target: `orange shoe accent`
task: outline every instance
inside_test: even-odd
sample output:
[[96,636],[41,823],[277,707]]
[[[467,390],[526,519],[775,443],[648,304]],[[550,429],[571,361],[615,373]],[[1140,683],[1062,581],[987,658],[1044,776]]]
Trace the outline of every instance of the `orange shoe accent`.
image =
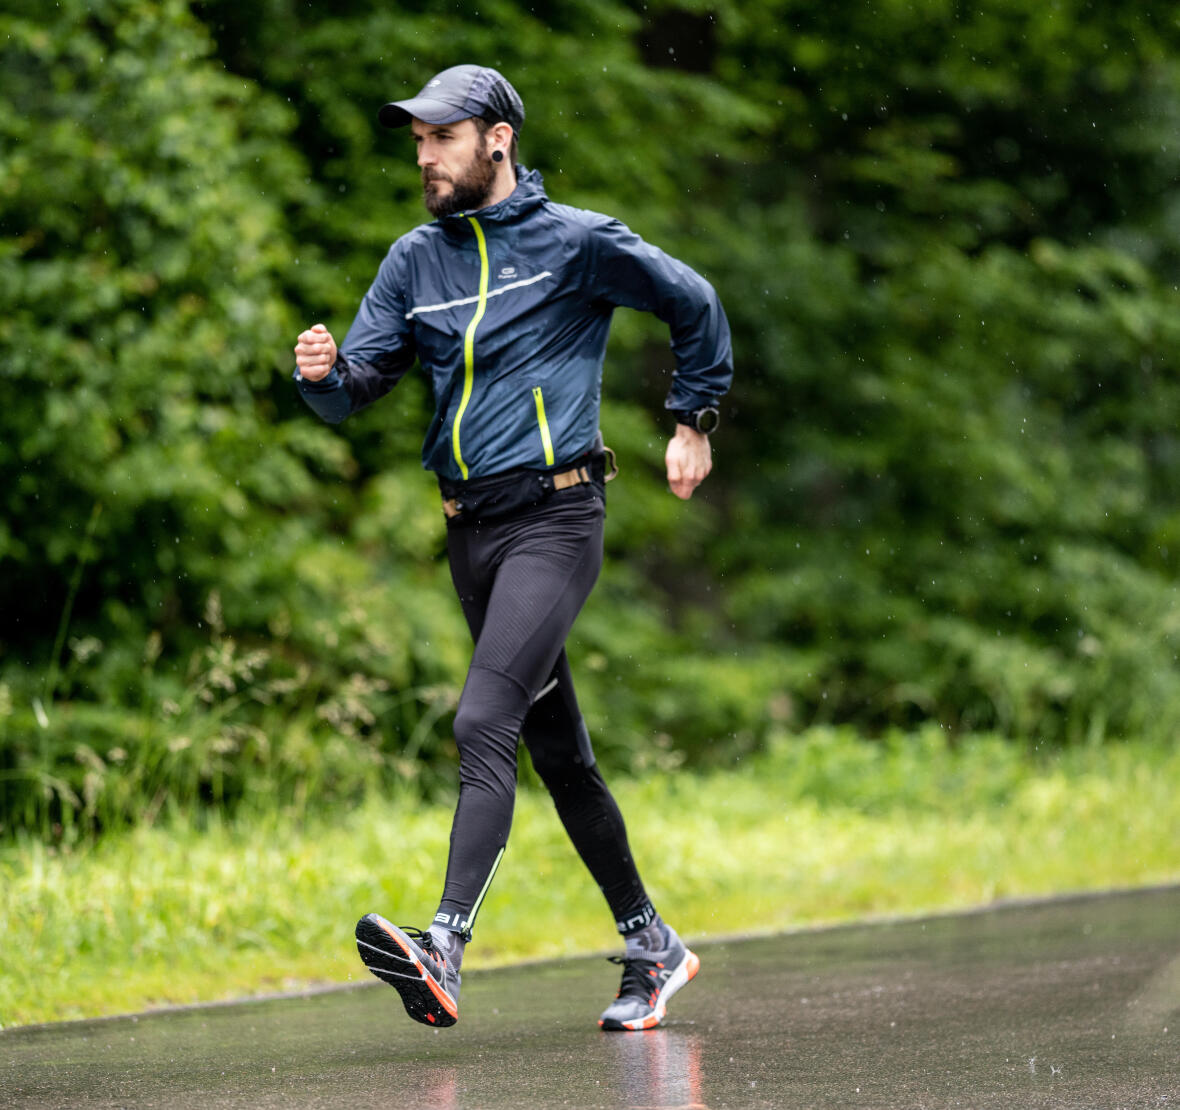
[[457,1019],[457,1006],[451,998],[428,972],[423,971],[425,982],[444,1010],[451,1016]]

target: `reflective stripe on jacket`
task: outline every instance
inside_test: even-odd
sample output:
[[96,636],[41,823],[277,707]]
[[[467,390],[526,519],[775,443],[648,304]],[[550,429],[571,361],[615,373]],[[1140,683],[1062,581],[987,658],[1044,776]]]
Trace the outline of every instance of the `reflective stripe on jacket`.
[[602,368],[612,311],[621,306],[650,312],[669,325],[675,369],[666,407],[683,411],[713,404],[727,391],[733,374],[729,326],[713,287],[689,267],[642,240],[616,219],[550,202],[538,173],[520,168],[516,190],[501,203],[477,211],[453,215],[415,229],[394,242],[362,302],[329,376],[316,383],[296,379],[306,402],[326,420],[335,423],[387,393],[418,359],[431,377],[436,409],[422,448],[423,466],[455,481],[522,467],[543,467],[577,458],[593,444],[598,429]]

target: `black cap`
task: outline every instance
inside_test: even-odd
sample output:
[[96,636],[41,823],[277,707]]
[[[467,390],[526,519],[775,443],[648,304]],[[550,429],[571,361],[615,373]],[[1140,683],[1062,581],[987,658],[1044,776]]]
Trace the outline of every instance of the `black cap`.
[[444,70],[431,79],[415,98],[385,104],[379,111],[378,118],[383,125],[393,128],[405,126],[414,118],[436,125],[457,122],[466,118],[479,117],[492,123],[507,122],[518,135],[525,116],[522,100],[510,83],[495,69],[466,64]]

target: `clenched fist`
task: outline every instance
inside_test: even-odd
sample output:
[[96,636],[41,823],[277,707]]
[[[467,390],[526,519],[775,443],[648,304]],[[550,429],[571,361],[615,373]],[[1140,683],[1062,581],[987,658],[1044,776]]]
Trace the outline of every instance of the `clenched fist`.
[[331,334],[323,324],[317,324],[299,335],[297,344],[294,349],[298,368],[302,377],[309,381],[318,381],[327,376],[336,360],[337,354],[337,346]]

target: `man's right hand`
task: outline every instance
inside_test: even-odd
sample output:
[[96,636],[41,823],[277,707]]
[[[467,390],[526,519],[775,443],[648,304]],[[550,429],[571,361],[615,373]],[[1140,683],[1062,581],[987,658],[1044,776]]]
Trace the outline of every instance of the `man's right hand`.
[[337,346],[331,334],[323,324],[317,324],[299,335],[297,344],[294,349],[300,374],[306,381],[319,381],[328,375],[337,358]]

